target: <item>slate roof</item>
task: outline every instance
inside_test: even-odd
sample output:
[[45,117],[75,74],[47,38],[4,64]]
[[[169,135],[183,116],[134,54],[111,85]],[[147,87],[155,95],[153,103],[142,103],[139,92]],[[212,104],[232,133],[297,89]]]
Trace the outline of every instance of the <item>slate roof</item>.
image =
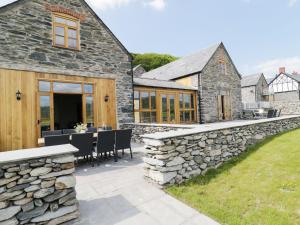
[[139,78],[135,78],[133,79],[135,87],[136,86],[154,87],[165,88],[175,89],[188,90],[199,90],[195,87],[182,85],[177,83],[173,81],[164,81],[155,79]]
[[197,53],[184,57],[156,69],[148,72],[142,75],[142,78],[154,79],[165,80],[172,80],[189,75],[195,74],[202,71],[213,55],[222,43],[218,43],[218,44],[212,46],[208,48],[202,50]]
[[241,82],[241,86],[243,87],[256,86],[260,79],[263,74],[261,73],[257,74],[250,75],[244,76],[243,75]]

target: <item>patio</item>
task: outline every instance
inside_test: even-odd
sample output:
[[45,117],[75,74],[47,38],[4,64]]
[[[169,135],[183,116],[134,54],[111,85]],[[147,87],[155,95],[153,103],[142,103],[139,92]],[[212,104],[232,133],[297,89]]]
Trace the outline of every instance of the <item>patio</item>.
[[130,155],[126,154],[118,163],[113,163],[113,157],[111,160],[101,163],[99,167],[91,168],[90,164],[78,168],[76,173],[77,185],[77,196],[80,206],[81,220],[76,223],[76,225],[112,225],[116,224],[121,225],[147,225],[151,225],[155,224],[160,225],[191,225],[195,224],[204,225],[218,225],[214,221],[170,196],[154,185],[147,182],[144,178],[143,164],[142,160],[144,149],[141,145],[135,145],[133,149],[134,155],[133,160],[130,159]]

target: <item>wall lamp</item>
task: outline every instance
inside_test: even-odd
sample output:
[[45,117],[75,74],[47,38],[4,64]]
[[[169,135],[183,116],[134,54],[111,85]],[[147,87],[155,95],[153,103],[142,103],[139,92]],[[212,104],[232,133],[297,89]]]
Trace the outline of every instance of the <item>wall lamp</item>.
[[109,96],[107,94],[104,99],[105,102],[108,102],[109,100]]
[[17,101],[20,101],[22,96],[22,94],[19,89],[16,93],[16,97]]

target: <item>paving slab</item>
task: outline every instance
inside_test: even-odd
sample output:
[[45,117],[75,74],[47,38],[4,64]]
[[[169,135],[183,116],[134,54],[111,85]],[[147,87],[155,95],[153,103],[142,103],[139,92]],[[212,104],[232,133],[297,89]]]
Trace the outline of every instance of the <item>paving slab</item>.
[[133,151],[135,158],[131,160],[128,153],[116,163],[112,159],[101,162],[99,166],[91,167],[90,165],[78,166],[76,173],[77,184],[76,189],[80,207],[81,218],[75,225],[205,225],[219,225],[216,222],[174,198],[170,196],[153,184],[144,179],[143,174],[143,165],[142,158],[144,154],[144,147],[140,145],[135,145]]

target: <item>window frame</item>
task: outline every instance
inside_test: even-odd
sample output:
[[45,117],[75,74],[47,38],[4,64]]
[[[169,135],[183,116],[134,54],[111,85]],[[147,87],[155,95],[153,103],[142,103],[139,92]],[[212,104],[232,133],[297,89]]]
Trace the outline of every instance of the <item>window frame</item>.
[[[196,121],[197,121],[196,116],[196,97],[194,93],[186,92],[180,92],[179,95],[179,115],[180,123],[192,123]],[[186,113],[188,112],[189,114],[189,120],[181,120],[181,113]],[[188,95],[190,99],[190,103],[189,107],[186,107],[186,100],[185,96]],[[181,95],[182,97],[182,108],[181,105]],[[193,116],[194,114],[194,118],[193,120]]]
[[[60,13],[52,13],[52,43],[53,47],[63,48],[67,49],[80,51],[80,21],[79,19],[69,15]],[[63,27],[64,31],[64,45],[60,45],[56,43],[56,27]],[[74,38],[71,39],[76,40],[76,46],[75,48],[71,47],[69,47],[69,36],[68,31],[71,30],[75,30],[76,32],[76,39]],[[56,22],[56,18],[59,18],[71,21],[76,23],[76,26],[73,26],[58,22]]]
[[219,59],[219,64],[218,64],[221,75],[227,75],[227,67],[226,62],[224,56],[221,56]]
[[[139,123],[157,123],[157,94],[156,90],[150,89],[138,89],[133,91],[135,96],[135,92],[138,92],[139,96],[139,108],[137,109],[135,104],[134,109],[134,113],[139,113]],[[148,102],[149,108],[143,108],[142,101],[143,103],[142,97],[142,93],[148,93]],[[150,122],[141,121],[142,117],[143,118],[142,114],[145,113],[150,113]],[[152,108],[152,101],[153,93],[155,93],[155,108]],[[155,113],[155,120],[153,120],[153,118],[152,114]],[[134,103],[136,101],[135,97],[134,99]]]

